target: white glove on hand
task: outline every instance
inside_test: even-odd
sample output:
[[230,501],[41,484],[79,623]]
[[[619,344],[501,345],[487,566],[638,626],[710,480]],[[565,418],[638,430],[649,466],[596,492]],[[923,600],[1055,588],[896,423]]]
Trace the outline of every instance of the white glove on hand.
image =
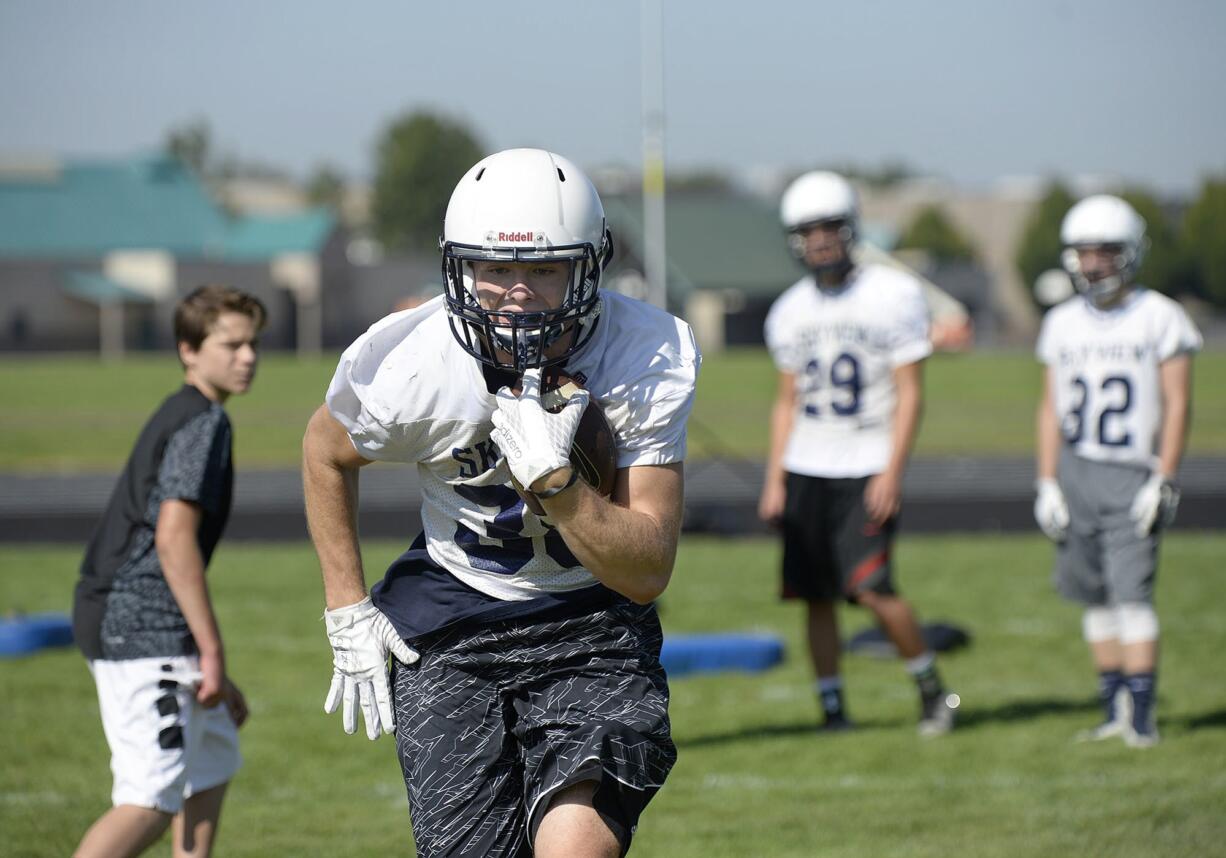
[[333,714],[343,699],[343,726],[346,733],[353,734],[357,726],[357,703],[361,706],[369,740],[375,740],[383,733],[393,733],[395,728],[389,688],[387,659],[389,652],[405,664],[414,664],[420,656],[405,644],[386,616],[375,607],[369,596],[358,603],[334,610],[325,610],[324,616],[329,641],[333,650],[334,670],[330,688],[323,707],[326,714]]
[[1154,473],[1141,488],[1134,499],[1130,511],[1130,516],[1136,524],[1136,533],[1138,537],[1144,538],[1156,530],[1169,526],[1174,520],[1180,497],[1179,490],[1163,475]]
[[1070,520],[1069,510],[1063,493],[1055,478],[1040,478],[1035,485],[1037,495],[1034,506],[1034,516],[1040,528],[1047,537],[1055,542],[1062,542],[1066,538]]
[[518,397],[506,386],[497,393],[497,409],[491,417],[496,428],[491,433],[491,437],[506,457],[512,476],[528,491],[537,480],[561,468],[570,466],[570,451],[574,436],[589,400],[589,392],[581,389],[572,394],[560,412],[552,414],[542,406],[540,394],[541,370],[533,369],[524,373],[521,393]]

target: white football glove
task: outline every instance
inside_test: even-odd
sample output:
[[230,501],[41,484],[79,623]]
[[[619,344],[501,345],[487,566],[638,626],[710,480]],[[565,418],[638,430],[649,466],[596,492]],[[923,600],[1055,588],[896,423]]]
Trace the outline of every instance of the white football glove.
[[333,651],[334,671],[330,688],[323,707],[326,714],[333,714],[343,699],[343,726],[346,733],[353,734],[357,726],[357,705],[361,707],[369,740],[375,740],[383,733],[392,733],[395,729],[389,688],[387,659],[389,652],[405,664],[414,664],[420,656],[405,644],[386,616],[375,607],[369,596],[358,603],[333,610],[325,610],[324,616],[328,637]]
[[1137,536],[1143,538],[1155,531],[1169,526],[1174,521],[1180,497],[1179,489],[1164,476],[1158,473],[1153,473],[1136,495],[1130,508],[1130,516],[1135,523]]
[[1040,478],[1035,484],[1037,494],[1034,506],[1034,516],[1041,530],[1052,541],[1061,542],[1066,538],[1070,520],[1068,506],[1064,495],[1057,481],[1051,478]]
[[571,395],[560,412],[552,414],[543,407],[540,394],[541,370],[533,369],[524,373],[522,391],[518,397],[506,386],[497,392],[497,407],[492,416],[495,428],[490,435],[507,460],[511,472],[520,485],[529,490],[538,479],[564,467],[569,467],[572,442],[589,399],[588,391],[580,389]]

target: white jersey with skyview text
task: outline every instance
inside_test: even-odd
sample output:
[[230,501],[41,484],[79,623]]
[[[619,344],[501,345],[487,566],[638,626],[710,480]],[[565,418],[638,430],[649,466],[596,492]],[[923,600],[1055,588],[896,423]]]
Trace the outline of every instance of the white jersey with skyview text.
[[1156,451],[1162,416],[1162,405],[1159,366],[1170,358],[1201,349],[1202,336],[1178,303],[1159,293],[1139,287],[1124,297],[1120,305],[1107,311],[1098,309],[1082,296],[1075,296],[1049,311],[1043,321],[1036,348],[1038,359],[1050,368],[1055,411],[1063,439],[1077,456],[1096,461],[1126,463],[1150,467]]
[[855,269],[840,290],[820,290],[811,276],[802,278],[775,301],[765,323],[765,339],[779,371],[795,374],[796,412],[782,462],[786,472],[831,478],[863,477],[884,471],[892,451],[891,433],[896,401],[894,369],[926,358],[933,351],[928,336],[928,314],[920,282],[910,274],[877,264],[870,264]]
[[[596,580],[570,552],[557,530],[531,512],[511,486],[507,463],[490,437],[496,396],[488,392],[480,364],[459,346],[450,329],[441,296],[417,308],[390,315],[375,324],[344,352],[327,394],[327,408],[345,428],[358,453],[368,459],[417,464],[422,486],[422,516],[428,551],[434,561],[468,585],[496,599],[514,601],[591,586]],[[685,459],[686,421],[691,408],[700,356],[688,324],[658,309],[616,293],[603,292],[598,324],[591,340],[566,362],[565,371],[587,388],[615,430],[618,468],[679,463]]]

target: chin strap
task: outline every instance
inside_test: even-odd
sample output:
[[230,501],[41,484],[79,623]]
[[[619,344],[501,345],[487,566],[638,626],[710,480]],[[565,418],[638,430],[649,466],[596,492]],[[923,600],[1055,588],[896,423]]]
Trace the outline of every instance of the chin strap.
[[[837,291],[846,285],[855,266],[850,260],[844,260],[835,264],[819,266],[809,266],[809,270],[819,289],[830,291]],[[837,276],[837,283],[829,286],[823,279],[824,275],[833,275]]]

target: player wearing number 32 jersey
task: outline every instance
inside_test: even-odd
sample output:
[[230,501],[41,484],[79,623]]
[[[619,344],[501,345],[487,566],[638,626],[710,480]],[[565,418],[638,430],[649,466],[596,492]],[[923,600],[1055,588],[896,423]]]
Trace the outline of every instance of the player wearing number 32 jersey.
[[1038,408],[1038,473],[1035,515],[1040,528],[1057,544],[1056,584],[1062,595],[1084,605],[1083,632],[1099,672],[1099,694],[1105,720],[1080,736],[1091,741],[1119,737],[1134,747],[1148,747],[1158,741],[1154,712],[1159,628],[1152,602],[1159,532],[1174,519],[1179,494],[1174,483],[1185,440],[1189,407],[1191,354],[1201,348],[1201,336],[1177,302],[1133,283],[1146,250],[1145,222],[1123,199],[1101,194],[1078,202],[1062,221],[1063,262],[1079,294],[1048,312],[1035,349],[1046,369],[1045,388]]

